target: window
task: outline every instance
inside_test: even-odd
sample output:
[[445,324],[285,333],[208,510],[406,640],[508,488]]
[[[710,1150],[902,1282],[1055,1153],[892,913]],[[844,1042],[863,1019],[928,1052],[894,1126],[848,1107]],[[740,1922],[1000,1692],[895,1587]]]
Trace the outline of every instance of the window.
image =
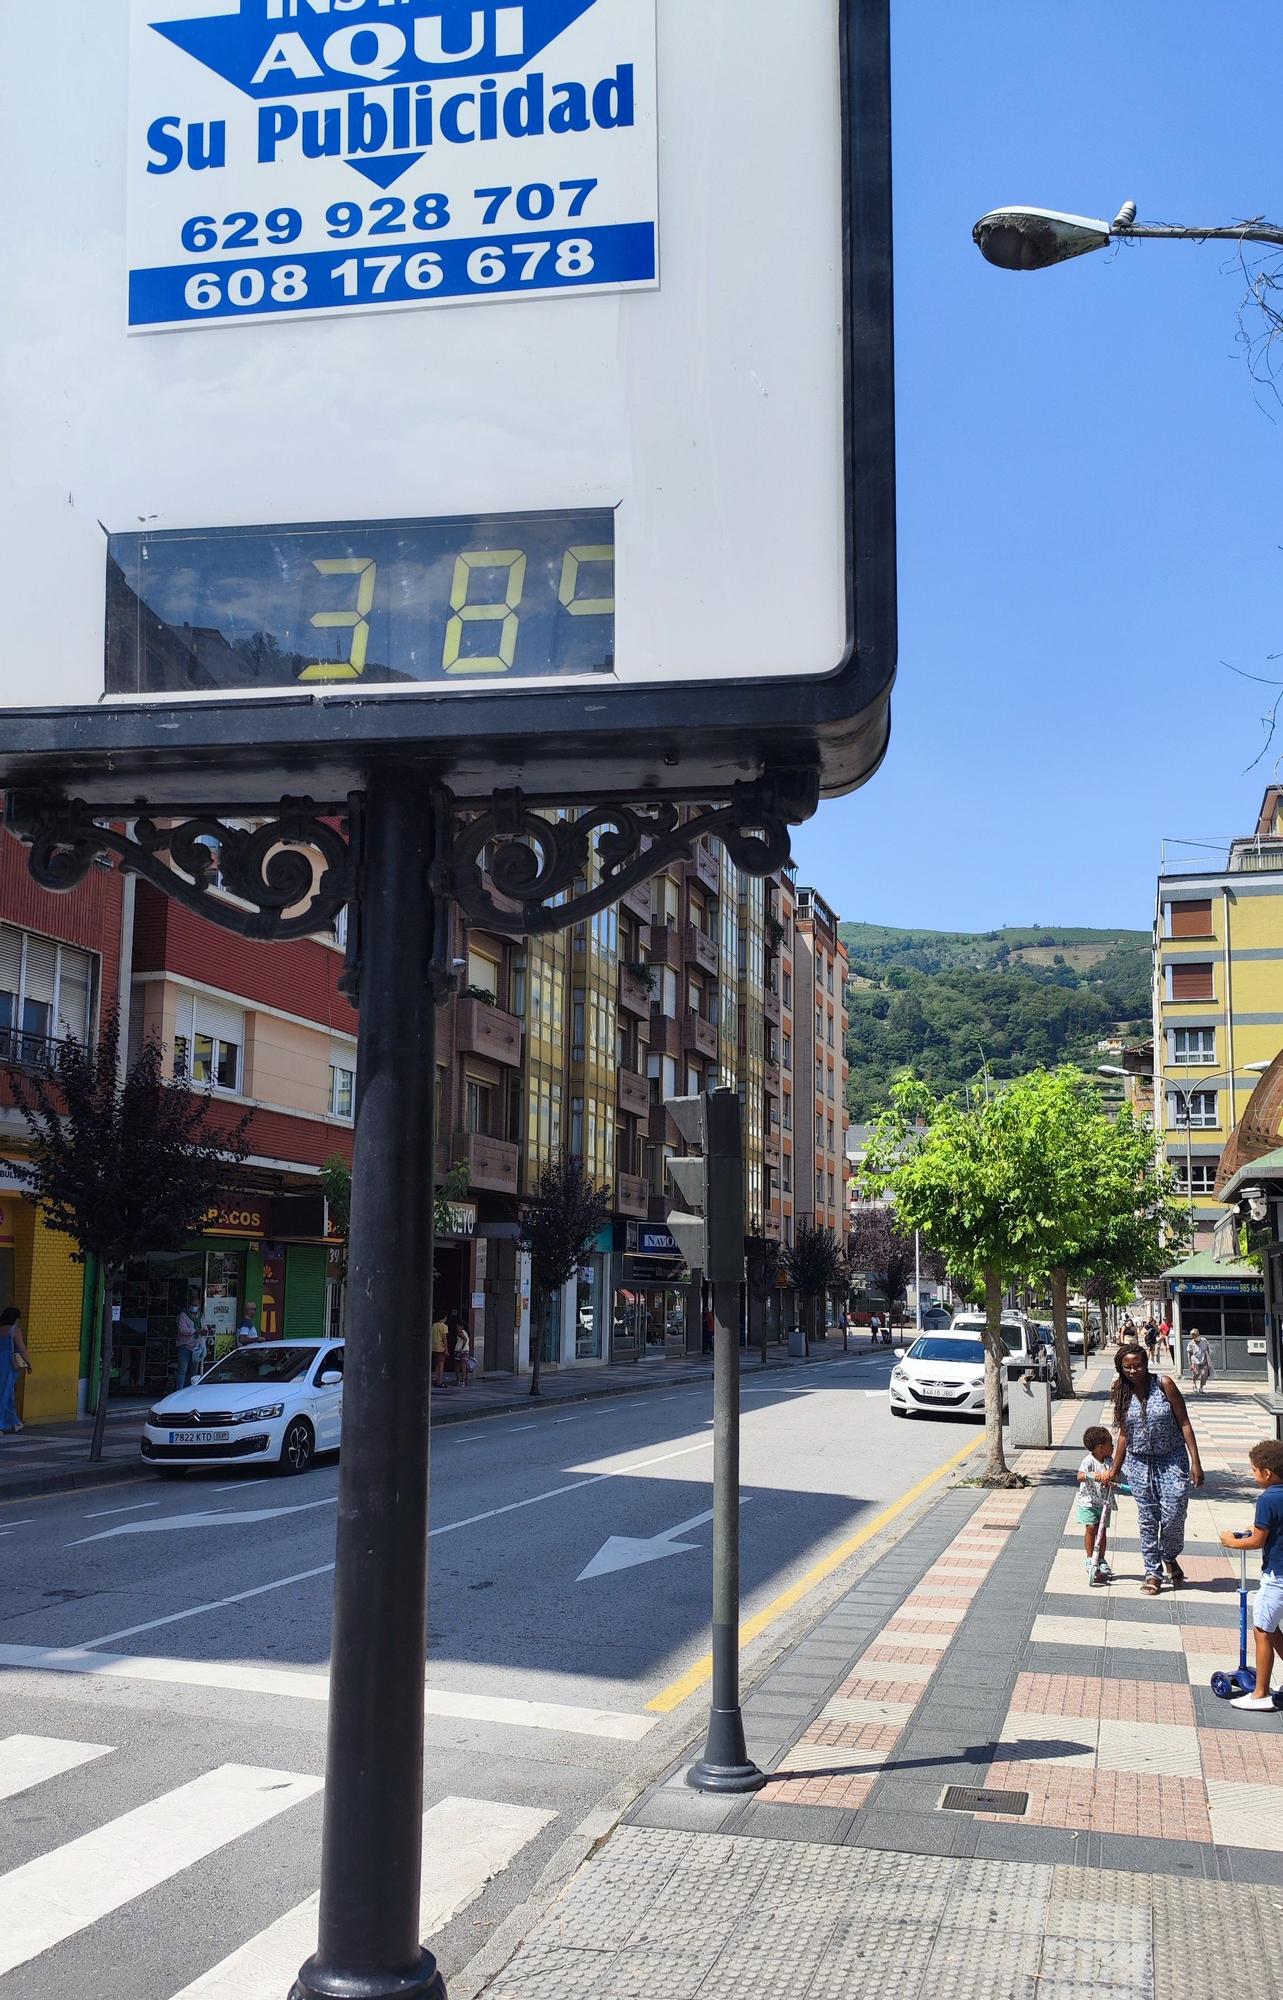
[[834,1119],[830,1116],[827,1120],[827,1149],[831,1152],[834,1147]]
[[1185,1159],[1181,1158],[1173,1162],[1178,1189],[1183,1194],[1193,1194],[1197,1196],[1211,1196],[1215,1185],[1217,1161],[1193,1159],[1188,1163],[1189,1173],[1187,1178]]
[[580,1097],[574,1097],[571,1101],[570,1135],[569,1150],[572,1155],[582,1158],[584,1150],[584,1100]]
[[1218,1124],[1218,1092],[1214,1090],[1202,1091],[1194,1090],[1189,1092],[1173,1091],[1169,1093],[1169,1122],[1172,1127],[1215,1128]]
[[791,1132],[793,1128],[792,1092],[784,1092],[782,1099],[782,1114],[783,1130]]
[[822,1095],[824,1087],[824,1067],[822,1059],[817,1057],[815,1063],[815,1086],[817,1095]]
[[199,993],[180,999],[176,1025],[183,1031],[175,1036],[174,1075],[187,1076],[198,1086],[236,1094],[241,1088],[240,1062],[245,1030],[244,1015],[240,1010]]
[[785,1007],[792,1007],[792,974],[786,967],[782,974],[782,1002]]
[[194,1038],[191,1065],[192,1080],[199,1084],[230,1092],[236,1092],[239,1078],[239,1046],[218,1036],[198,1031]]
[[815,1030],[817,1043],[822,1043],[824,1038],[824,1018],[822,1008],[817,1005],[815,1017]]
[[834,1174],[831,1170],[827,1176],[827,1194],[828,1202],[830,1206],[834,1205],[835,1199],[835,1178]]
[[1170,1062],[1177,1066],[1193,1066],[1214,1063],[1216,1059],[1215,1048],[1215,1029],[1210,1028],[1177,1028],[1170,1031]]
[[493,1102],[493,1088],[490,1083],[468,1077],[465,1081],[464,1128],[470,1134],[490,1137],[492,1128]]
[[790,1034],[783,1034],[781,1041],[782,1064],[784,1068],[792,1070],[792,1039]]
[[1199,937],[1212,935],[1211,903],[1210,899],[1174,901],[1168,905],[1168,936],[1173,937]]
[[822,1115],[817,1115],[815,1122],[815,1143],[817,1150],[822,1149],[824,1141],[824,1120]]
[[0,1060],[18,1062],[38,1059],[52,1039],[86,1040],[89,1034],[94,962],[92,955],[7,925],[0,925]]
[[349,1120],[353,1117],[354,1087],[354,1070],[331,1062],[329,1069],[329,1112],[332,1117]]
[[834,1016],[831,1011],[827,1017],[827,1030],[826,1039],[829,1047],[834,1047]]
[[1209,1000],[1214,998],[1214,968],[1210,962],[1195,962],[1178,961],[1169,963],[1167,969],[1169,998],[1174,1001],[1191,1000]]
[[491,957],[469,947],[467,955],[467,985],[478,992],[490,994],[497,1005],[502,1003],[501,971],[499,963]]
[[514,1014],[524,1017],[526,1009],[528,985],[527,972],[527,960],[523,957],[518,957],[513,960],[511,982],[511,1009]]
[[784,1192],[792,1194],[792,1177],[793,1162],[791,1154],[783,1154],[782,1159],[782,1181]]
[[573,993],[572,1008],[572,1061],[579,1063],[584,1062],[585,1052],[585,1003],[586,995],[584,989],[575,989]]
[[823,1205],[823,1171],[817,1170],[815,1176],[815,1198],[817,1210]]
[[835,1096],[835,1074],[831,1063],[827,1072],[827,1096],[832,1100]]
[[834,994],[835,988],[834,967],[834,963],[830,960],[827,967],[827,989],[830,996]]

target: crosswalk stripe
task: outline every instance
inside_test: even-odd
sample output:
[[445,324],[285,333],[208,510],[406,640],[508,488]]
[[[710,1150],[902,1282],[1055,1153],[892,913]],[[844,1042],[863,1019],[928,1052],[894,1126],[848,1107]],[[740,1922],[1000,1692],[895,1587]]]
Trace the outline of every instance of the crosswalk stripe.
[[[86,1675],[180,1685],[213,1687],[230,1691],[320,1702],[328,1702],[329,1678],[325,1672],[154,1656],[118,1655],[83,1649],[54,1649],[0,1643],[0,1665],[35,1671]],[[654,1716],[463,1691],[426,1688],[424,1699],[425,1714],[447,1719],[492,1722],[511,1727],[573,1734],[626,1742],[640,1741],[657,1725]]]
[[111,1753],[111,1746],[24,1734],[14,1734],[0,1740],[0,1800],[9,1798],[84,1764]]
[[228,1763],[0,1877],[0,1976],[24,1964],[320,1790],[321,1778]]
[[[556,1817],[555,1811],[449,1796],[426,1812],[423,1822],[424,1850],[419,1934],[426,1940],[455,1916]],[[316,1950],[319,1895],[314,1894],[177,1993],[173,2000],[278,2000],[288,1992],[301,1964]]]

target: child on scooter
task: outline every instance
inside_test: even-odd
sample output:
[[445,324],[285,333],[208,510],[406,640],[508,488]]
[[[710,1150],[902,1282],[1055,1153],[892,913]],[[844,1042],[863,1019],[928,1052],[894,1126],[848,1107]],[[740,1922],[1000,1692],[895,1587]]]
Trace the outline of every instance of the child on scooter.
[[1233,1697],[1231,1705],[1247,1710],[1272,1711],[1274,1706],[1270,1685],[1275,1655],[1283,1660],[1283,1516],[1283,1443],[1267,1439],[1250,1448],[1249,1460],[1259,1493],[1252,1530],[1225,1530],[1219,1539],[1226,1548],[1262,1549],[1262,1577],[1252,1603],[1255,1649],[1256,1684],[1253,1692]]

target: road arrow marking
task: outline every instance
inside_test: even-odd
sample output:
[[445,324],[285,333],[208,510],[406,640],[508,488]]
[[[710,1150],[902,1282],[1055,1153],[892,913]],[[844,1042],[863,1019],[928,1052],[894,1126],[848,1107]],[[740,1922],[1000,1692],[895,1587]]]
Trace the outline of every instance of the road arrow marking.
[[675,1539],[713,1520],[711,1508],[650,1538],[610,1536],[599,1552],[575,1580],[580,1582],[695,1549],[700,1545]]
[[74,1546],[124,1535],[157,1533],[184,1529],[247,1524],[269,1520],[338,1504],[336,1495],[324,1500],[281,1507],[236,1511],[230,1510],[210,1512],[195,1511],[145,1522],[130,1521],[68,1544]]

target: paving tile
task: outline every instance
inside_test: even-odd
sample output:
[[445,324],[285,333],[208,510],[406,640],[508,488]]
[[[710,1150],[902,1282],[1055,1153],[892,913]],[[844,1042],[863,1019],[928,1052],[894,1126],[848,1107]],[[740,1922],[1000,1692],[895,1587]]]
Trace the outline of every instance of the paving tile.
[[1099,1715],[1104,1683],[1097,1677],[1049,1674],[1025,1671],[1018,1674],[1011,1699],[1011,1710],[1041,1716],[1094,1717]]
[[1283,1733],[1266,1718],[1259,1719],[1254,1731],[1198,1730],[1198,1738],[1205,1780],[1242,1784],[1263,1784],[1283,1787]]
[[850,1725],[891,1724],[902,1725],[914,1711],[915,1703],[910,1700],[886,1701],[844,1696],[838,1693],[825,1706],[821,1714],[824,1721]]
[[857,1809],[865,1804],[876,1782],[876,1774],[852,1774],[827,1768],[817,1772],[797,1771],[773,1776],[756,1796],[763,1805],[824,1807],[843,1811]]
[[910,1642],[906,1639],[894,1638],[871,1645],[861,1657],[859,1664],[864,1667],[877,1666],[900,1668],[915,1665],[922,1665],[933,1671],[938,1664],[941,1649],[934,1645],[925,1645],[919,1642]]
[[1044,1940],[1040,1970],[1040,1989],[1048,1982],[1071,1980],[1101,1990],[1112,1991],[1118,1988],[1152,1992],[1154,1987],[1153,1951],[1150,1937],[1132,1938],[1115,1936],[1106,1938],[1049,1936]]
[[1202,1772],[1197,1731],[1192,1726],[1182,1727],[1162,1723],[1103,1719],[1099,1723],[1097,1755],[1100,1768],[1120,1772],[1155,1773],[1198,1779]]
[[[1048,1938],[1101,1941],[1117,1941],[1149,1944],[1151,1937],[1151,1918],[1148,1902],[1128,1902],[1058,1895],[1052,1895],[1045,1906],[1045,1931]],[[1102,1884],[1102,1890],[1107,1890],[1108,1882]]]
[[892,1753],[889,1749],[859,1749],[801,1741],[795,1743],[780,1755],[777,1767],[772,1776],[776,1778],[794,1777],[801,1773],[839,1775],[876,1774],[887,1762]]
[[1209,1778],[1206,1785],[1213,1838],[1220,1844],[1283,1852],[1283,1790],[1268,1784],[1230,1782]]

